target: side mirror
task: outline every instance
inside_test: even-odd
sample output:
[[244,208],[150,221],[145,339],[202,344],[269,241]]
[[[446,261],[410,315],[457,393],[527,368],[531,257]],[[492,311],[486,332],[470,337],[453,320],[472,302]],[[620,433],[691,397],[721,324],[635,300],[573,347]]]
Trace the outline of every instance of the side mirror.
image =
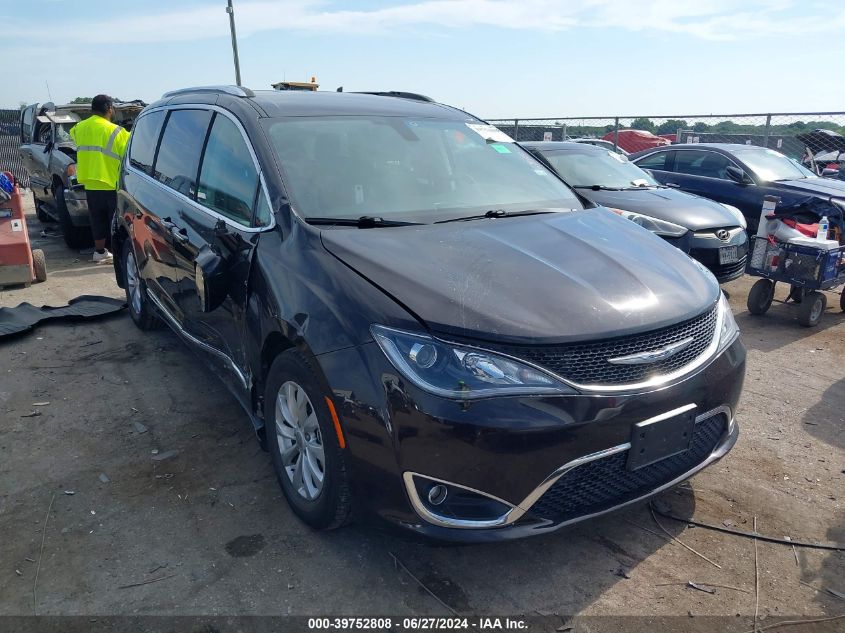
[[725,173],[728,178],[739,184],[749,184],[750,180],[747,176],[744,171],[734,165],[730,165],[725,169]]
[[211,312],[222,304],[228,294],[228,268],[223,258],[206,245],[199,252],[195,260],[195,278],[201,310],[205,313]]
[[839,176],[840,170],[830,168],[826,168],[822,170],[821,176],[827,178],[838,178]]

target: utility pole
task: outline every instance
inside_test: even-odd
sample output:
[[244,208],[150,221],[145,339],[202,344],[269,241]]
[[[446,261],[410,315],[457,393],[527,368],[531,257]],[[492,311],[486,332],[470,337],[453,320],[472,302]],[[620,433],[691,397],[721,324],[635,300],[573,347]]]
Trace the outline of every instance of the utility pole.
[[237,85],[241,87],[241,81],[237,43],[233,6],[232,4],[232,0],[228,0],[228,4],[226,11],[229,15],[231,34],[235,71]]

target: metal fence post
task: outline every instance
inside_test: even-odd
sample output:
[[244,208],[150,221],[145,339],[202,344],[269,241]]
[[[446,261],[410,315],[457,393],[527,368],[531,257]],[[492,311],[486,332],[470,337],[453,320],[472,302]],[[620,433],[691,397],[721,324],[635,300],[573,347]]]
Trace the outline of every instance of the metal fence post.
[[768,144],[770,132],[770,128],[772,115],[768,114],[766,118],[765,128],[764,133],[764,141],[763,146],[768,148]]
[[566,142],[567,138],[567,125],[565,122],[562,127],[562,136],[561,140]]
[[615,117],[614,122],[615,120],[614,127],[614,149],[618,148],[619,125],[619,117]]
[[514,123],[514,140],[517,141],[519,140],[519,120],[515,118]]

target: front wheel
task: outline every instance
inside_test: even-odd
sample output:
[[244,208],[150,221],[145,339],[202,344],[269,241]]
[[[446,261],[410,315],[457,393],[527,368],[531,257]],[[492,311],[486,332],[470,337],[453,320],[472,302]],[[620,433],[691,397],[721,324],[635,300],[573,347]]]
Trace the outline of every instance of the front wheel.
[[840,295],[840,308],[844,313],[845,311],[845,289],[844,287]]
[[123,249],[123,269],[125,277],[125,289],[126,299],[131,318],[138,328],[145,331],[153,329],[159,324],[159,320],[146,294],[146,287],[140,275],[135,254],[133,250],[131,240],[126,239]]
[[89,247],[93,244],[93,239],[90,227],[86,226],[74,226],[70,217],[64,197],[64,187],[58,187],[55,192],[55,201],[57,213],[65,242],[68,247],[72,249],[77,250]]
[[32,252],[33,266],[35,281],[40,283],[46,281],[47,277],[47,268],[45,255],[42,249],[33,249]]
[[351,496],[349,476],[342,444],[342,431],[330,408],[330,394],[322,386],[309,362],[293,349],[276,358],[271,367],[266,382],[264,405],[265,432],[275,471],[284,494],[294,513],[307,524],[316,529],[334,529],[348,522],[351,515]]
[[752,286],[747,299],[747,306],[750,313],[756,315],[761,315],[768,311],[772,303],[775,289],[775,283],[766,279],[760,279]]
[[806,327],[814,327],[818,325],[826,308],[827,302],[826,296],[822,292],[815,291],[805,294],[799,309],[799,314],[798,319],[800,324]]

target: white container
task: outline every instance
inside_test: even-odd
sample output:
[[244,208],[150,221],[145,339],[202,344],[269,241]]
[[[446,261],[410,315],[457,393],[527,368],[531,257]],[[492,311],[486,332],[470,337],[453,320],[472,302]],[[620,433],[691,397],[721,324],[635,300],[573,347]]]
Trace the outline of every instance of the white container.
[[825,239],[821,240],[811,237],[803,236],[794,238],[788,240],[788,243],[818,250],[827,251],[835,250],[840,248],[838,241]]

